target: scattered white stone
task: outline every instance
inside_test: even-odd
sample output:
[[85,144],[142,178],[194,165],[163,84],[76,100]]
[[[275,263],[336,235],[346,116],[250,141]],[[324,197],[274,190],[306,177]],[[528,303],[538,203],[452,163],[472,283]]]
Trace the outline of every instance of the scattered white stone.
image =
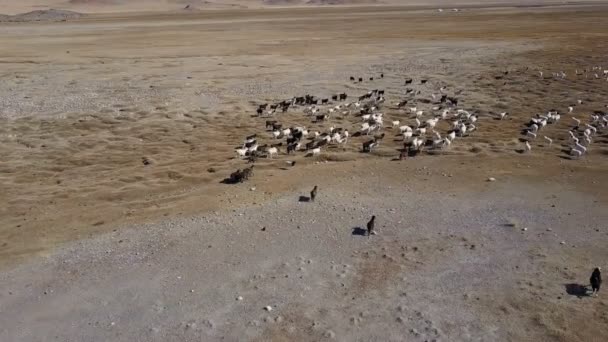
[[256,189],[256,187],[252,187],[251,189],[250,187],[250,191],[255,191]]
[[565,245],[565,241],[561,241],[560,243],[561,245]]
[[496,178],[492,177],[489,177],[487,180],[487,181],[492,182],[496,181]]
[[526,227],[522,228],[522,231],[527,231],[528,229],[529,228]]
[[238,301],[242,301],[243,299],[243,297],[242,296],[238,296],[237,299]]
[[269,312],[272,311],[272,307],[271,306],[268,306],[264,307],[264,311],[265,310]]

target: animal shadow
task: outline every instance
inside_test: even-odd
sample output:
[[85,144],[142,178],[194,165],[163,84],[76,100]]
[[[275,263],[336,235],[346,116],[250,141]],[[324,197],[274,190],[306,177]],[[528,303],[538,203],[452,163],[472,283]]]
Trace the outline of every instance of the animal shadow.
[[307,196],[300,196],[299,198],[299,202],[310,202],[311,200],[311,198]]
[[573,283],[568,283],[570,284],[565,284],[565,287],[567,294],[579,297],[588,296],[587,289],[588,288],[584,285]]
[[355,236],[366,236],[367,234],[367,230],[364,229],[359,227],[356,227],[352,229],[352,235]]

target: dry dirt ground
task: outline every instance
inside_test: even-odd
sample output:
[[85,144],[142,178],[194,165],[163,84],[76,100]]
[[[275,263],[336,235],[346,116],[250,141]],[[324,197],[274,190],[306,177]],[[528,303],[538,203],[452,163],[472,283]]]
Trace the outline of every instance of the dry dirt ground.
[[[594,299],[579,294],[578,285],[586,285],[592,267],[606,265],[608,236],[606,210],[607,130],[599,130],[582,159],[570,160],[568,130],[575,124],[572,115],[588,123],[593,110],[607,110],[608,82],[602,70],[590,70],[607,61],[608,7],[586,7],[473,9],[455,14],[391,8],[276,9],[179,14],[92,15],[79,20],[56,23],[17,23],[0,25],[0,189],[0,341],[84,340],[160,341],[177,340],[422,340],[516,340],[601,341],[608,337],[605,293]],[[256,104],[309,94],[325,97],[344,91],[353,98],[375,88],[386,90],[385,118],[413,125],[412,114],[393,105],[405,96],[405,78],[415,79],[411,87],[421,92],[417,98],[429,98],[441,88],[460,99],[458,107],[479,114],[478,130],[443,149],[403,161],[396,161],[403,140],[388,126],[383,144],[371,154],[359,153],[364,137],[352,137],[346,145],[324,148],[319,157],[306,157],[304,152],[257,161],[254,175],[247,184],[229,185],[219,183],[231,172],[248,165],[233,153],[246,135],[257,133],[264,144],[273,142],[261,118],[254,117]],[[324,123],[313,123],[299,107],[275,117],[286,126],[301,125],[324,132],[333,125],[357,131],[361,119],[353,115],[334,115]],[[533,115],[559,109],[563,119],[542,129],[530,152],[522,153],[521,130]],[[366,237],[354,235],[373,213],[378,216],[378,235]],[[322,189],[316,203],[298,201],[316,183]],[[442,120],[436,129],[444,136],[451,124]],[[511,113],[505,121],[495,119],[503,110]],[[367,79],[360,84],[349,81],[350,75]],[[431,104],[417,103],[431,117]],[[564,70],[566,79],[551,75]],[[541,136],[553,138],[551,146]]]

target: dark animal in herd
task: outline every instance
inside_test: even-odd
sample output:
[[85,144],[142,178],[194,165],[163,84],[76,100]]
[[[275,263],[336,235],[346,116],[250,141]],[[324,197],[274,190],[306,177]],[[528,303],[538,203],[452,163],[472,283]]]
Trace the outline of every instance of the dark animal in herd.
[[374,215],[373,215],[370,220],[367,224],[367,228],[368,236],[370,236],[374,233],[375,225],[375,220],[376,216]]
[[251,166],[242,170],[239,169],[231,174],[228,180],[229,183],[241,183],[249,179],[249,177],[253,176],[253,171],[254,165]]
[[314,202],[317,194],[318,186],[315,185],[311,192],[310,193],[310,199],[313,203]]
[[601,268],[598,267],[594,269],[590,278],[590,282],[592,289],[592,294],[596,294],[599,292],[602,281],[601,274]]

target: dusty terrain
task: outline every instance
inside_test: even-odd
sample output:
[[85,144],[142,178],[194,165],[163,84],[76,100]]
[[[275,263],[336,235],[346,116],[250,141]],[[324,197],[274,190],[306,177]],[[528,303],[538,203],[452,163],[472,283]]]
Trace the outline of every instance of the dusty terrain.
[[[600,129],[583,158],[570,159],[568,132],[575,116],[587,123],[593,110],[607,110],[608,81],[590,72],[578,76],[575,72],[603,64],[608,54],[608,7],[587,7],[474,9],[461,13],[386,8],[237,10],[181,14],[93,15],[67,22],[0,24],[0,118],[0,266],[0,341],[76,340],[323,340],[534,340],[585,341],[606,339],[606,295],[595,298],[577,295],[576,285],[586,285],[592,267],[606,265],[606,229],[608,136]],[[256,104],[309,94],[325,97],[341,92],[355,98],[374,88],[386,90],[384,143],[371,154],[359,153],[364,137],[352,137],[345,146],[326,148],[319,157],[306,157],[304,152],[257,161],[254,177],[244,184],[228,185],[219,182],[247,162],[235,158],[234,148],[249,134],[258,133],[262,142],[273,142],[261,118],[254,117]],[[412,124],[412,114],[393,105],[404,97],[404,79],[412,77],[421,97],[428,98],[442,86],[460,98],[458,107],[478,114],[477,131],[454,141],[450,147],[396,162],[402,142],[390,127],[390,119]],[[332,125],[357,131],[361,118],[334,114],[327,122],[314,123],[296,107],[276,117],[287,126],[300,125],[324,132]],[[526,154],[520,132],[533,115],[559,109],[563,119],[543,129]],[[375,213],[378,217],[378,236],[353,235]],[[298,202],[317,183],[321,188],[318,202]],[[451,124],[443,120],[436,129],[444,136]],[[366,77],[363,83],[349,82],[349,76]],[[495,119],[504,110],[511,114],[505,121]],[[431,105],[417,105],[430,114]],[[551,75],[564,70],[566,78]],[[553,138],[551,147],[541,136]]]

